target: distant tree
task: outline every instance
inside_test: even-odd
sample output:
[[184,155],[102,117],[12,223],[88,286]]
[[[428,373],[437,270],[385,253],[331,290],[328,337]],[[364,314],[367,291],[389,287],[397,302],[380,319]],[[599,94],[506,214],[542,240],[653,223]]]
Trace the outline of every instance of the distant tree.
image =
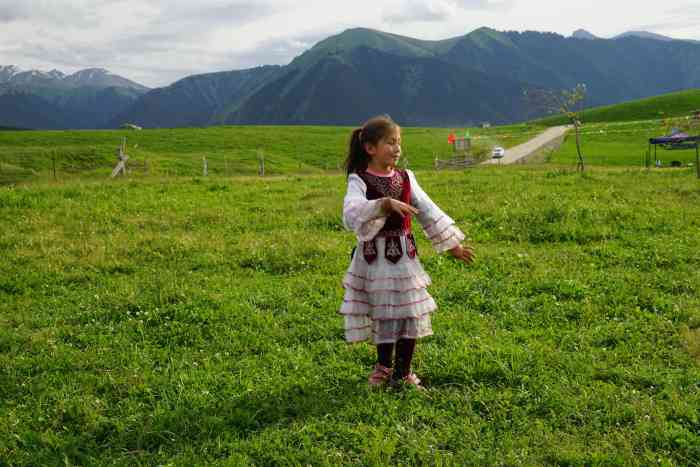
[[583,110],[582,104],[586,94],[586,84],[579,83],[573,89],[556,90],[537,88],[526,89],[523,94],[524,99],[527,105],[534,111],[538,113],[555,113],[560,114],[566,117],[575,130],[577,155],[577,169],[583,173],[585,166],[584,157],[582,153],[581,146],[580,130]]

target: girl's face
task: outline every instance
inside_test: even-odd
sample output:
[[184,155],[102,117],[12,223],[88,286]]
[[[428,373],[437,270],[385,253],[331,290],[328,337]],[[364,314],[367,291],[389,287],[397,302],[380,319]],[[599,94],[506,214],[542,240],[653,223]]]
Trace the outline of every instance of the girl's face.
[[376,169],[387,170],[396,166],[401,156],[401,138],[400,131],[397,127],[394,131],[388,134],[383,138],[378,141],[376,145],[372,144],[367,144],[365,148],[370,157],[369,166]]

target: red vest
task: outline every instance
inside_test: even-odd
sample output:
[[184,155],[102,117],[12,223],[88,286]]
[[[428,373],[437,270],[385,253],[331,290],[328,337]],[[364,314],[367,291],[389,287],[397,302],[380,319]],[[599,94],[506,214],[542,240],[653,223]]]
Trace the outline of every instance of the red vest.
[[[373,175],[366,172],[362,172],[358,174],[367,185],[366,196],[368,200],[373,200],[388,197],[399,200],[410,205],[411,193],[410,180],[408,174],[405,170],[395,169],[394,174],[390,177],[382,177]],[[411,233],[411,216],[403,217],[396,213],[390,213],[384,226],[377,235],[384,236],[399,235]]]
[[[365,172],[357,173],[366,185],[366,196],[368,200],[373,200],[388,197],[410,204],[411,196],[411,189],[409,176],[405,170],[396,169],[391,177],[380,177]],[[392,212],[388,217],[384,225],[377,235],[385,237],[385,258],[392,263],[397,263],[403,255],[403,250],[400,237],[406,235],[407,254],[411,258],[415,258],[417,251],[414,238],[411,232],[411,216],[403,217],[397,213]],[[363,244],[363,256],[370,265],[377,257],[376,237]]]

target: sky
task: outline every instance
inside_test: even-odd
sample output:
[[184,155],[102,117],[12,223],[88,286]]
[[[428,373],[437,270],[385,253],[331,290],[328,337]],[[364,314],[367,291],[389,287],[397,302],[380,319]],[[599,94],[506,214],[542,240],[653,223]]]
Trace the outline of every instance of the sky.
[[483,26],[503,31],[532,31],[554,32],[567,37],[580,27],[602,38],[609,38],[626,31],[643,30],[681,39],[700,39],[700,3],[696,0],[668,0],[661,2],[645,2],[638,0],[590,0],[583,2],[528,0],[356,0],[348,1],[316,0],[0,0],[0,65],[47,71],[54,69],[70,73],[86,68],[102,68],[150,87],[166,86],[189,75],[275,64],[284,65],[319,41],[350,28],[365,27],[426,40],[438,40],[463,35]]

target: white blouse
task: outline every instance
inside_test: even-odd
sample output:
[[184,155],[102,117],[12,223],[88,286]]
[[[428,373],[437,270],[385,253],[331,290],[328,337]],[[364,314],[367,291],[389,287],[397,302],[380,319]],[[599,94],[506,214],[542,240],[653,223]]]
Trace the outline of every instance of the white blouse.
[[[382,212],[381,199],[369,201],[366,196],[367,187],[361,177],[354,173],[349,175],[347,192],[344,199],[343,220],[346,229],[354,231],[359,242],[368,241],[375,237],[384,225],[388,216]],[[420,211],[415,217],[421,225],[425,233],[438,253],[446,251],[458,246],[465,237],[454,221],[439,208],[420,187],[412,171],[407,170],[411,186],[411,204]]]

